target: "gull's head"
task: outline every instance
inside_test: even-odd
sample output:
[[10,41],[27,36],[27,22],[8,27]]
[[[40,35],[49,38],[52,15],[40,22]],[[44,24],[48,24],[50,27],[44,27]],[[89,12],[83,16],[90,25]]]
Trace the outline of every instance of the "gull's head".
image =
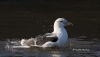
[[57,26],[62,27],[67,26],[72,26],[74,25],[70,22],[69,22],[64,18],[59,18],[55,21],[54,26]]

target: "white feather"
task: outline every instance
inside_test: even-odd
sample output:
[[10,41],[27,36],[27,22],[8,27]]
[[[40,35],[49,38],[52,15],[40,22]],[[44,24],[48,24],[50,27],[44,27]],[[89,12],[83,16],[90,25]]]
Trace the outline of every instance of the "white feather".
[[[68,37],[68,35],[66,29],[63,27],[67,24],[64,24],[68,21],[63,18],[59,18],[55,21],[54,26],[54,31],[51,33],[55,35],[56,36],[49,36],[52,37],[58,37],[58,41],[57,42],[53,42],[49,41],[42,45],[42,47],[54,47],[52,46],[64,47],[66,44]],[[61,21],[62,21],[62,22],[61,23]]]

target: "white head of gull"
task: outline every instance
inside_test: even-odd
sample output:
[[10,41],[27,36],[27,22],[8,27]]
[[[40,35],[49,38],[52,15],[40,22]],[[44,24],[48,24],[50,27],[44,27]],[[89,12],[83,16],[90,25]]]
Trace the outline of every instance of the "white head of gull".
[[52,35],[50,36],[46,36],[48,37],[57,37],[59,39],[55,42],[54,40],[54,42],[50,41],[48,41],[42,45],[43,48],[48,47],[52,47],[56,46],[60,48],[61,48],[65,47],[68,37],[68,35],[66,29],[63,27],[69,25],[73,26],[73,24],[72,23],[67,21],[66,19],[62,18],[58,18],[54,23],[54,31],[50,34],[53,34],[53,36]]

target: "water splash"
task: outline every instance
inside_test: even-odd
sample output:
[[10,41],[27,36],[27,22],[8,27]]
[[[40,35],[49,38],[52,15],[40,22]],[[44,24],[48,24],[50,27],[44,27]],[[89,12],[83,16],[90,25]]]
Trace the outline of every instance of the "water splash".
[[37,43],[37,38],[35,38],[34,41],[34,45],[37,46],[36,41]]
[[[31,46],[37,46],[37,47],[41,47],[36,44],[37,40],[38,37],[41,37],[40,35],[36,36],[35,38],[32,38],[32,37],[28,39],[25,39],[25,40],[27,43],[30,43],[30,45],[28,47],[27,44],[25,46],[23,42],[23,46],[22,43],[21,43],[22,41],[21,40],[11,39],[11,40],[10,39],[7,39],[5,47],[6,50],[12,50],[16,48],[30,48]],[[32,42],[29,42],[29,41],[33,41],[33,43]],[[28,42],[27,41],[28,41]]]
[[32,38],[32,37],[30,38],[34,40],[34,44],[32,45],[37,46],[36,41],[37,43],[37,38]]
[[12,50],[13,48],[13,46],[20,46],[21,45],[19,40],[11,39],[12,40],[8,39],[7,39],[5,47],[6,50]]

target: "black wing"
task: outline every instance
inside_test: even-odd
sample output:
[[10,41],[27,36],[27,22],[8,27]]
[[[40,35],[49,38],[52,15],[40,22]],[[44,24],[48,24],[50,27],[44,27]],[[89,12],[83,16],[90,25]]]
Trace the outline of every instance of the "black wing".
[[58,40],[58,37],[52,36],[51,37],[49,33],[49,35],[45,34],[42,36],[37,37],[37,42],[36,43],[37,45],[41,45],[48,41],[55,42]]

